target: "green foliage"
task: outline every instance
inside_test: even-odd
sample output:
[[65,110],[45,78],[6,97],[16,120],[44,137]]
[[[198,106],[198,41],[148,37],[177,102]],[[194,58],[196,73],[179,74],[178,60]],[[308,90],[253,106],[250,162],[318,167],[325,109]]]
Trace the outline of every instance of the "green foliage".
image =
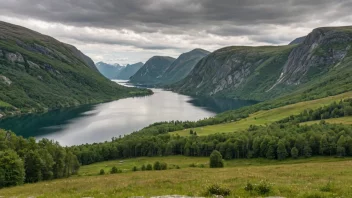
[[133,173],[134,172],[138,171],[138,169],[135,165],[132,169]]
[[145,171],[146,170],[146,166],[143,164],[141,168],[142,171]]
[[231,192],[231,190],[227,188],[223,187],[219,186],[221,185],[215,184],[213,185],[212,185],[208,187],[206,192],[205,194],[209,196],[216,195],[225,196],[229,196]]
[[167,164],[165,162],[161,162],[157,161],[154,163],[153,169],[156,170],[167,170]]
[[320,189],[320,191],[325,192],[332,192],[333,190],[333,185],[331,181],[329,180],[326,185],[322,186]]
[[215,150],[211,153],[210,158],[210,168],[220,168],[224,167],[224,164],[221,153],[219,151]]
[[299,155],[299,152],[297,148],[295,147],[294,146],[291,150],[291,156],[293,159],[297,159]]
[[284,160],[288,155],[285,144],[285,142],[281,140],[281,141],[278,142],[277,154],[277,158],[280,160]]
[[146,169],[148,171],[153,170],[153,168],[151,164],[147,164]]
[[122,173],[122,170],[119,169],[115,166],[113,166],[110,171],[110,174],[113,174]]
[[25,177],[25,172],[23,160],[21,159],[15,151],[11,150],[3,150],[5,151],[0,151],[0,188],[5,187],[14,186],[23,184]]
[[246,190],[244,191],[247,191],[251,193],[252,193],[254,189],[254,185],[252,183],[248,182],[247,183],[244,189]]
[[270,193],[272,189],[271,185],[266,181],[261,181],[256,187],[255,185],[255,190],[258,194],[262,195],[266,195]]
[[[25,182],[31,183],[45,180],[49,180],[57,178],[68,177],[71,175],[76,174],[80,166],[77,156],[73,154],[69,148],[63,148],[56,142],[50,141],[46,139],[43,139],[37,142],[34,138],[25,139],[22,137],[17,136],[13,133],[1,130],[0,131],[0,148],[2,151],[0,162],[4,164],[4,166],[0,166],[0,172],[6,171],[5,177],[0,177],[0,187],[3,186],[19,185]],[[12,168],[9,171],[9,165]]]
[[99,175],[105,175],[105,170],[103,169],[101,169],[99,173]]

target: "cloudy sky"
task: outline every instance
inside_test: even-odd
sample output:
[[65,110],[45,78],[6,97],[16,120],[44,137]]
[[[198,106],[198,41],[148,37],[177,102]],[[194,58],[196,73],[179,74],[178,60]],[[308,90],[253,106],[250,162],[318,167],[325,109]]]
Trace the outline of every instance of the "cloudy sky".
[[74,45],[92,58],[95,62],[102,61],[121,64],[134,63],[140,61],[144,62],[154,55],[165,55],[176,57],[181,53],[189,51],[195,48],[201,48],[211,51],[227,46],[236,45],[281,45],[289,43],[293,39],[307,34],[314,28],[324,26],[333,26],[352,25],[352,0],[202,0],[0,0],[0,20],[24,26],[51,36],[61,41]]

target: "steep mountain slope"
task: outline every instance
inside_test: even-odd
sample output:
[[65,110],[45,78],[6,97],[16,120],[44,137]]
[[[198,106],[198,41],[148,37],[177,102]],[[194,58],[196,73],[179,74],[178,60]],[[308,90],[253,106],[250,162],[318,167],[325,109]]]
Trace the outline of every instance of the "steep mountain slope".
[[314,30],[307,36],[302,44],[296,45],[264,47],[228,47],[216,51],[200,61],[192,71],[188,77],[174,86],[174,90],[185,93],[201,95],[211,95],[245,99],[265,100],[289,93],[299,93],[303,97],[308,97],[313,98],[318,94],[330,95],[344,92],[352,89],[350,85],[352,82],[352,52],[351,48],[352,42],[352,27],[336,27],[332,28],[318,28]]
[[121,66],[118,64],[113,65],[102,62],[98,62],[96,65],[100,73],[104,75],[107,78],[112,79],[116,78],[116,77],[124,68],[125,67]]
[[116,79],[129,80],[131,76],[133,76],[143,65],[143,63],[141,62],[133,64],[129,64],[120,71],[115,77]]
[[191,51],[186,53],[181,54],[170,66],[165,72],[160,79],[160,84],[171,84],[179,81],[185,78],[192,70],[199,61],[210,53],[210,52],[207,51],[202,49],[195,49]]
[[150,58],[137,73],[130,78],[130,82],[135,83],[150,85],[155,84],[159,82],[159,80],[164,73],[175,60],[175,59],[171,57],[159,56],[155,56],[151,58]]
[[290,41],[289,45],[299,44],[303,43],[306,38],[306,36],[302,36],[304,37],[300,37],[295,39],[291,42]]
[[0,22],[0,118],[4,115],[35,112],[83,104],[94,103],[140,94],[146,93],[146,90],[132,89],[120,86],[115,83],[108,80],[99,73],[92,60],[74,47],[70,45],[62,43],[52,38],[22,27],[10,24],[4,22]]

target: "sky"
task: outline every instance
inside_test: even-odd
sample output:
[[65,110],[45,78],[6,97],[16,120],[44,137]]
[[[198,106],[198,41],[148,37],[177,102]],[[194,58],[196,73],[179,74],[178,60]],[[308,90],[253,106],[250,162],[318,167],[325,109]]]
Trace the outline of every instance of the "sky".
[[100,61],[123,64],[145,62],[154,55],[169,56],[177,58],[180,54],[196,48],[201,48],[209,51],[213,51],[226,46],[245,45],[251,46],[266,45],[284,45],[298,37],[306,35],[315,28],[326,26],[339,26],[352,25],[352,0],[201,0],[0,0],[0,20],[23,26],[55,38],[63,42],[74,45],[96,62]]

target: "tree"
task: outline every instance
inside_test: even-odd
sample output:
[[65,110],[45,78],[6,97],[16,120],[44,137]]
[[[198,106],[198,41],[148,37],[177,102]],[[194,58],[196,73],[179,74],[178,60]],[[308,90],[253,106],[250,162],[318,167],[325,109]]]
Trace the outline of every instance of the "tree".
[[101,169],[99,173],[101,175],[105,175],[105,173],[104,169]]
[[113,166],[110,172],[111,174],[115,174],[119,172],[116,166]]
[[28,152],[25,158],[25,164],[26,182],[32,183],[37,182],[42,180],[42,171],[41,173],[43,163],[38,153],[39,152],[31,151],[29,152]]
[[154,164],[153,169],[156,170],[161,170],[161,163],[158,161],[157,160]]
[[23,184],[23,183],[25,179],[25,173],[24,164],[20,157],[19,157],[15,151],[11,150],[7,150],[5,151],[0,151],[0,188],[2,187],[6,187],[19,185]]
[[291,150],[291,154],[292,158],[297,159],[299,154],[299,152],[297,148],[295,147],[294,146]]
[[308,143],[306,143],[303,150],[303,155],[307,158],[312,156],[312,150]]
[[142,171],[145,171],[146,170],[146,166],[143,164],[141,168]]
[[222,156],[220,152],[216,150],[215,150],[211,153],[210,158],[210,168],[219,168],[224,167],[224,164]]
[[283,140],[280,140],[278,144],[277,153],[277,158],[280,160],[284,160],[287,156],[288,155],[285,144]]
[[346,141],[344,136],[342,134],[337,142],[337,148],[336,153],[337,151],[337,156],[342,157],[344,157],[346,155],[346,151],[345,147]]
[[146,170],[153,170],[153,168],[151,164],[149,164],[146,166]]

